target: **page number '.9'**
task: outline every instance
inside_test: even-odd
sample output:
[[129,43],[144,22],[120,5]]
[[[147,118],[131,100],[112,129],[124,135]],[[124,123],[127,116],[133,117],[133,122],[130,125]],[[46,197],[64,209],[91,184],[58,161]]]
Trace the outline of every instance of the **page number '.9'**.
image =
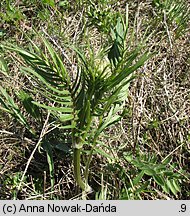
[[186,209],[186,204],[181,204],[181,210],[180,208],[179,212],[186,212],[187,208]]

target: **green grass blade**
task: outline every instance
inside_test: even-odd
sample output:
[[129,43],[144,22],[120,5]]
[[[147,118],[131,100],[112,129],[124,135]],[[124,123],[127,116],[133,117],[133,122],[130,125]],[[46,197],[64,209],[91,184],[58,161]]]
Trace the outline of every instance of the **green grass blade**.
[[62,95],[64,94],[68,94],[69,96],[70,92],[66,90],[59,90],[51,86],[44,78],[45,77],[43,77],[37,73],[37,72],[30,68],[22,67],[22,71],[25,72],[27,72],[33,75],[38,78],[39,78],[40,81],[44,84],[45,84],[48,89],[48,90],[52,90],[53,92],[58,93]]
[[54,111],[63,112],[68,113],[72,113],[73,111],[73,109],[68,107],[54,107],[45,105],[34,101],[32,101],[32,103],[38,106],[47,110]]
[[49,142],[43,141],[42,146],[45,151],[46,151],[47,159],[49,167],[50,179],[51,187],[51,191],[55,190],[54,189],[55,180],[54,179],[54,166],[53,155],[52,148]]
[[147,54],[149,53],[147,53],[142,56],[141,57],[136,64],[130,67],[125,67],[116,77],[111,80],[109,85],[108,86],[109,89],[111,89],[115,87],[119,84],[129,76],[140,67],[145,63],[145,61],[149,59],[150,57],[151,56]]
[[74,117],[72,114],[61,114],[59,117],[60,121],[63,122],[72,120]]
[[37,119],[41,119],[41,114],[39,108],[39,107],[32,103],[33,99],[29,94],[22,90],[18,92],[17,95],[20,99],[21,100],[24,107],[28,113],[32,116]]
[[3,57],[0,56],[0,72],[4,74],[6,76],[8,76],[8,66],[6,62]]
[[4,104],[6,104],[5,108],[1,110],[8,111],[9,115],[10,114],[15,118],[23,125],[32,133],[34,133],[34,132],[29,125],[29,124],[22,113],[21,112],[21,111],[17,105],[16,105],[14,101],[9,95],[6,91],[6,90],[1,87],[0,86],[0,91],[3,96],[4,96],[5,100],[1,99],[0,103],[2,100]]

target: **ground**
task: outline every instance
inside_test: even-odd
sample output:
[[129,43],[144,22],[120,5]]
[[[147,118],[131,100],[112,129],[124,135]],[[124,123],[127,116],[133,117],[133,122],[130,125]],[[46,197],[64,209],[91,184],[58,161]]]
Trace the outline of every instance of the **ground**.
[[[44,0],[7,1],[3,0],[0,4],[0,45],[14,44],[27,50],[33,49],[29,42],[29,38],[46,53],[47,52],[38,34],[40,32],[61,56],[66,68],[74,78],[77,70],[81,66],[74,49],[70,49],[71,45],[81,49],[89,58],[88,43],[95,54],[109,45],[110,31],[116,24],[119,13],[124,17],[128,6],[129,27],[126,42],[128,55],[143,41],[144,43],[141,54],[148,52],[152,55],[143,65],[134,72],[136,78],[131,81],[126,97],[121,119],[102,132],[93,154],[89,169],[89,185],[93,188],[93,192],[86,195],[87,199],[175,199],[190,199],[189,180],[190,169],[189,165],[190,149],[190,81],[189,58],[190,49],[189,20],[189,3],[185,1],[170,0],[118,1],[111,0],[83,1],[64,1]],[[36,91],[35,83],[20,70],[20,66],[26,66],[22,59],[14,52],[0,47],[0,86],[7,91],[36,133],[35,137],[19,122],[11,115],[5,111],[4,97],[1,90],[0,99],[0,199],[84,199],[81,189],[77,186],[73,171],[73,152],[70,137],[70,132],[56,129],[44,135],[50,144],[52,150],[49,160],[40,138],[44,127],[47,132],[51,118],[47,112],[43,111],[43,125],[40,124],[25,111],[16,93],[23,89],[28,92],[32,92],[34,99],[43,102],[47,100]],[[87,159],[91,146],[85,145],[81,155],[81,169],[83,173]],[[103,68],[105,62],[95,62]]]

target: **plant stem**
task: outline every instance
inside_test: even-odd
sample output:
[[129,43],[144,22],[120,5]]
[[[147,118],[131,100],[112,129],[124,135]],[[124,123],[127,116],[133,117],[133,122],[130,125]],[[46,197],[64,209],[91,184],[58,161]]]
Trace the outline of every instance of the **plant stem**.
[[86,163],[85,172],[84,177],[85,175],[85,181],[88,182],[89,169],[91,160],[92,158],[94,148],[92,146],[92,148],[89,155]]
[[80,158],[81,148],[75,148],[73,149],[74,153],[73,155],[74,159],[73,157],[74,165],[74,173],[75,179],[77,183],[81,188],[83,191],[90,192],[92,190],[90,186],[86,183],[88,182],[85,182],[82,180],[80,168]]
[[80,154],[83,147],[84,142],[90,129],[91,124],[92,120],[92,116],[90,110],[90,100],[87,100],[87,104],[86,109],[84,112],[84,116],[83,118],[84,120],[80,126],[82,128],[84,128],[85,120],[88,120],[87,124],[86,122],[86,127],[84,133],[80,134],[80,136],[76,136],[76,133],[77,135],[75,128],[72,132],[73,151],[74,170],[74,173],[75,179],[77,183],[81,188],[83,191],[88,192],[92,191],[92,189],[88,184],[88,180],[87,182],[85,178],[83,182],[83,180],[81,176],[81,158]]
[[89,155],[86,163],[85,172],[85,181],[88,182],[89,168],[92,158],[93,153],[96,143],[96,141],[98,137],[94,137],[92,144],[92,147]]

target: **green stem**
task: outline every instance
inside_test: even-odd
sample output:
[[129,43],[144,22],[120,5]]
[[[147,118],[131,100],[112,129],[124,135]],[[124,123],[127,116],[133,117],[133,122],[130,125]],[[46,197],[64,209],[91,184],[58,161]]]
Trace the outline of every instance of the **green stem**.
[[89,155],[86,163],[85,172],[85,181],[88,182],[89,169],[92,158],[93,152],[96,145],[96,141],[98,137],[94,137],[92,144],[92,147]]
[[85,108],[84,113],[83,121],[81,121],[81,124],[79,128],[84,128],[85,122],[85,120],[87,120],[86,127],[84,133],[77,137],[76,135],[76,131],[75,128],[72,132],[73,151],[74,170],[74,173],[75,179],[77,183],[83,191],[88,192],[92,191],[91,187],[89,186],[87,181],[85,180],[84,182],[81,176],[81,155],[80,157],[81,150],[83,147],[84,142],[88,134],[88,132],[90,129],[91,124],[92,120],[91,112],[90,107],[90,102],[91,101],[87,100],[86,110]]
[[73,153],[74,159],[73,157],[74,163],[74,173],[75,179],[77,183],[83,191],[90,192],[92,190],[90,186],[85,182],[82,180],[80,168],[80,158],[81,148],[75,148],[73,149],[74,151],[74,155]]
[[94,148],[92,146],[92,148],[89,155],[86,163],[85,172],[85,181],[88,182],[89,169],[91,160],[92,158]]

